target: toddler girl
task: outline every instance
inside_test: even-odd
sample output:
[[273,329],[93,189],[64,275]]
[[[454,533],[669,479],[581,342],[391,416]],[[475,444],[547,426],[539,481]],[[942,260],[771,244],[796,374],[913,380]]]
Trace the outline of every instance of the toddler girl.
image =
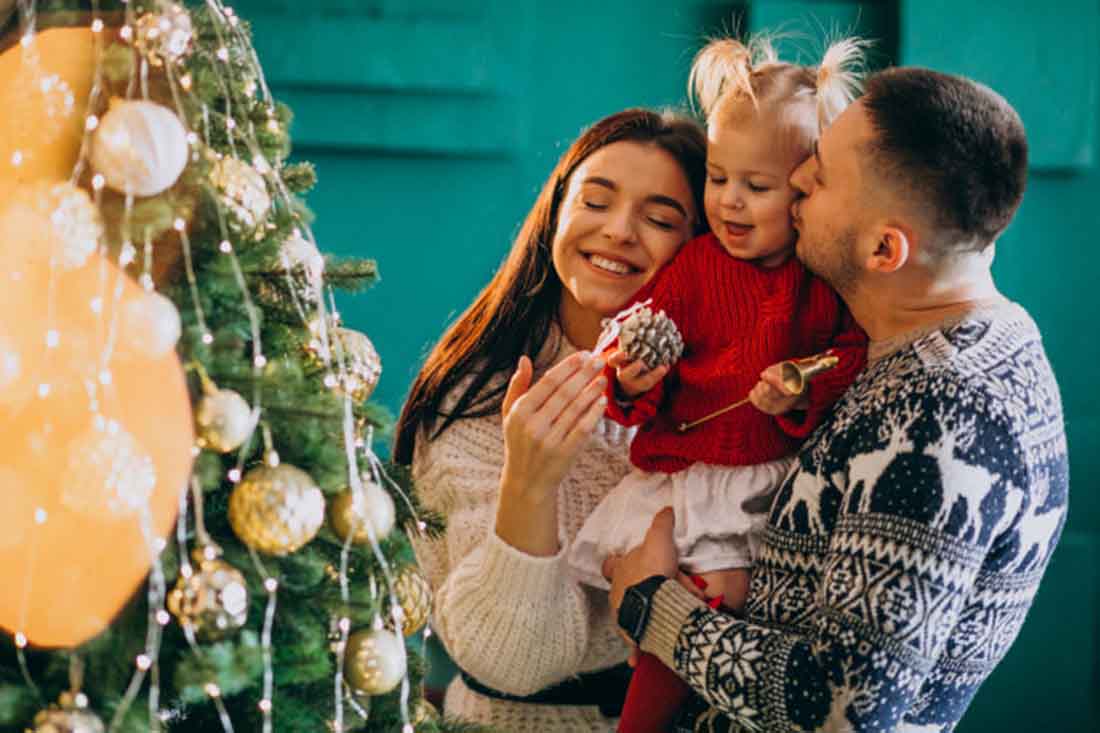
[[[685,349],[677,363],[650,370],[616,350],[609,358],[609,416],[623,424],[641,426],[630,447],[634,471],[626,476],[587,520],[570,551],[570,562],[584,582],[607,588],[600,571],[603,559],[640,543],[656,511],[672,505],[676,518],[676,539],[682,566],[710,598],[736,612],[743,606],[760,533],[775,492],[799,446],[864,365],[866,337],[849,317],[837,294],[793,257],[797,235],[791,224],[790,208],[796,197],[788,176],[811,153],[819,132],[856,96],[856,76],[851,70],[860,60],[863,43],[852,38],[831,45],[818,68],[780,62],[769,42],[722,39],[709,43],[695,58],[688,86],[706,116],[708,139],[705,211],[711,232],[688,242],[634,299],[666,313],[680,330]],[[689,688],[654,658],[641,655],[618,729],[632,733],[666,730]],[[802,396],[784,390],[777,363],[828,351],[840,358],[837,367],[818,376]],[[679,428],[749,395],[751,402],[684,430]],[[630,241],[617,242],[628,266]]]

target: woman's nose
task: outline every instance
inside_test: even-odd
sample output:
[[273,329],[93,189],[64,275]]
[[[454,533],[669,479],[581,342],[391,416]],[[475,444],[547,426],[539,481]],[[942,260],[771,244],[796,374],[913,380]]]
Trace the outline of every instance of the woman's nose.
[[632,242],[635,238],[635,225],[634,218],[630,211],[624,208],[610,212],[604,226],[604,235],[613,241],[618,242]]

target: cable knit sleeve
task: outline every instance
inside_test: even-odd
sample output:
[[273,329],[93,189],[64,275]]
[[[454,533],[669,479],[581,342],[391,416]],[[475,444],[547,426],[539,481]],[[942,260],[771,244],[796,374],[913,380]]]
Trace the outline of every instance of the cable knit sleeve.
[[434,440],[418,439],[412,472],[423,504],[447,516],[447,531],[434,539],[413,539],[414,550],[434,590],[433,625],[457,665],[484,685],[515,695],[529,695],[576,673],[589,644],[589,609],[585,594],[569,574],[563,551],[554,557],[533,557],[515,549],[496,536],[493,528],[503,457],[503,441],[499,416],[458,420]]

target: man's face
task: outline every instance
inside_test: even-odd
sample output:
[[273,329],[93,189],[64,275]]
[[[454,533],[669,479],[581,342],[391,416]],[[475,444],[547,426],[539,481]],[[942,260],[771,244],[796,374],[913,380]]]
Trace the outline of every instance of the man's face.
[[841,295],[851,290],[859,278],[860,268],[857,259],[857,244],[863,228],[862,223],[869,220],[867,214],[871,202],[861,201],[864,179],[860,158],[861,144],[870,139],[871,128],[862,104],[857,101],[851,105],[822,134],[815,146],[814,153],[791,174],[791,184],[804,195],[791,206],[793,223],[799,234],[796,250],[797,256],[807,267],[831,284]]

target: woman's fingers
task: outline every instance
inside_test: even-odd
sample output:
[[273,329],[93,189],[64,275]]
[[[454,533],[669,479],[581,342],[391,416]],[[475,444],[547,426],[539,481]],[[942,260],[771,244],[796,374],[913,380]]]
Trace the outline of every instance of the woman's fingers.
[[520,358],[516,371],[510,380],[502,405],[502,415],[507,417],[516,401],[529,389],[533,372],[533,367],[530,359],[525,355]]
[[556,422],[580,396],[585,388],[599,375],[604,365],[603,359],[598,357],[589,359],[586,364],[572,373],[563,381],[559,383],[553,391],[532,416],[539,424],[544,424],[548,427]]
[[[599,375],[584,387],[581,393],[565,404],[563,408],[553,421],[552,427],[545,442],[550,446],[563,442],[568,434],[579,420],[583,418],[593,404],[601,398],[606,388],[606,380],[604,376]],[[551,404],[548,400],[547,407]]]
[[[534,385],[517,401],[516,408],[522,414],[532,414],[542,409],[546,402],[558,393],[561,388],[575,378],[579,372],[591,367],[593,361],[586,352],[578,352],[571,355],[542,375]],[[575,395],[587,380],[578,382],[573,392]],[[598,359],[599,365],[602,369],[602,359]]]
[[567,454],[571,454],[580,448],[590,435],[598,422],[605,413],[607,401],[606,397],[602,393],[595,401],[591,403],[581,416],[573,425],[565,435],[562,445],[562,451]]

